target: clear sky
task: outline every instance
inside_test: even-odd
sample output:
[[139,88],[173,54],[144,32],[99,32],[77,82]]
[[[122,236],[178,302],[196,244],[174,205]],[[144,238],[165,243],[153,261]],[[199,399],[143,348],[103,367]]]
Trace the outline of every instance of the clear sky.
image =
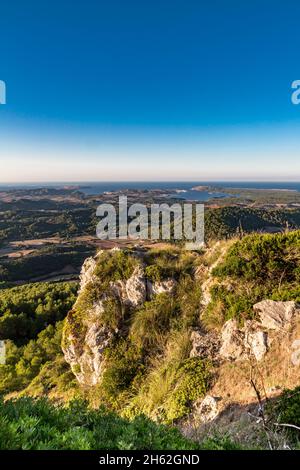
[[300,180],[300,107],[291,104],[291,83],[300,77],[300,0],[64,0],[11,0],[0,3],[0,79],[7,83],[7,105],[0,105],[0,182],[26,181],[167,180]]

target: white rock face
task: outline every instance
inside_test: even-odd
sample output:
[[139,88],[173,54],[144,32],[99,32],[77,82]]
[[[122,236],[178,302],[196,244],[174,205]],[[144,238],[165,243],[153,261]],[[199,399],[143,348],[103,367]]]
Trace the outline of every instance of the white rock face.
[[283,302],[279,301],[265,300],[256,304],[255,304],[253,308],[259,315],[262,326],[268,329],[279,330],[288,328],[293,318],[297,315],[299,315],[300,311],[296,303],[292,301]]
[[196,401],[194,407],[197,414],[201,419],[202,422],[205,423],[209,422],[216,418],[218,414],[219,410],[218,403],[218,399],[212,396],[208,395],[201,401]]
[[226,359],[233,360],[237,360],[244,359],[245,354],[245,350],[244,341],[245,337],[244,332],[238,329],[237,322],[235,319],[229,319],[224,325],[221,332],[221,341],[220,356]]
[[243,328],[238,328],[237,322],[233,319],[226,322],[221,332],[221,343],[220,354],[224,359],[235,360],[242,360],[252,355],[259,361],[264,357],[268,350],[268,345],[270,341],[271,332],[279,334],[291,326],[293,320],[300,314],[300,310],[295,302],[286,302],[265,300],[254,305],[253,309],[259,316],[260,321],[251,320],[246,322]]
[[212,331],[210,332],[204,332],[199,329],[196,329],[191,332],[190,340],[192,344],[191,352],[190,353],[190,357],[197,357],[213,359],[218,355],[220,347],[220,339],[218,334]]
[[126,292],[128,301],[135,307],[145,302],[146,298],[146,282],[143,268],[139,265],[134,271],[133,275],[126,281]]
[[172,293],[175,289],[177,284],[176,280],[175,280],[171,278],[161,281],[157,281],[153,283],[149,281],[148,282],[148,290],[150,297],[157,294],[166,293]]
[[94,257],[90,257],[86,259],[85,260],[82,266],[80,274],[80,288],[79,292],[83,291],[83,290],[88,283],[91,282],[93,283],[97,281],[97,277],[93,274],[97,263],[95,258]]
[[[63,350],[66,361],[71,365],[72,370],[78,381],[82,384],[90,386],[97,384],[101,378],[105,367],[105,362],[104,351],[111,343],[119,329],[113,329],[103,324],[102,317],[105,306],[105,300],[112,298],[118,299],[120,303],[127,307],[134,308],[143,303],[146,299],[146,281],[143,267],[140,263],[135,269],[132,275],[129,279],[116,281],[110,283],[110,287],[99,298],[88,311],[82,312],[79,323],[74,316],[74,311],[69,313],[66,320],[70,324],[68,336],[63,341]],[[84,292],[87,285],[94,284],[94,289],[101,288],[98,277],[94,273],[97,263],[96,258],[88,258],[84,263],[81,271],[79,296],[74,306],[76,312],[76,304]]]
[[110,283],[111,290],[116,297],[123,303],[131,306],[136,307],[142,303],[146,300],[146,282],[144,272],[142,266],[137,266],[134,271],[131,277],[127,280],[120,280]]
[[268,348],[268,336],[266,332],[261,330],[253,331],[245,329],[245,337],[244,341],[245,347],[246,352],[252,353],[258,362],[261,360],[267,352]]

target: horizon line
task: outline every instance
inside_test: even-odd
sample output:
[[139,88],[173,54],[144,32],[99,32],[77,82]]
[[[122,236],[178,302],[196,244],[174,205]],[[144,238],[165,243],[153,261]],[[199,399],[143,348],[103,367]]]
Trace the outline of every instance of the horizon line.
[[178,182],[183,183],[219,183],[223,182],[232,183],[244,182],[255,183],[300,183],[300,179],[291,180],[291,179],[278,180],[276,179],[248,179],[240,178],[228,179],[223,179],[175,179],[157,180],[153,179],[145,180],[141,179],[129,180],[74,180],[53,180],[45,181],[41,180],[23,181],[0,181],[0,185],[29,184],[84,184],[107,183],[174,183]]

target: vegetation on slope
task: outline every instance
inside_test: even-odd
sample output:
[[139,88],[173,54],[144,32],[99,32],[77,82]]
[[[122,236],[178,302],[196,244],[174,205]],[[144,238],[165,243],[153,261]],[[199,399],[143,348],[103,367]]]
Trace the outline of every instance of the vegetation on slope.
[[232,245],[223,262],[216,266],[212,273],[215,278],[215,282],[211,289],[212,300],[203,315],[204,323],[211,327],[221,327],[226,320],[235,317],[242,321],[254,314],[252,308],[255,303],[264,299],[280,300],[284,301],[293,300],[300,303],[300,231],[291,232],[272,235],[253,234],[245,237]]
[[[221,327],[228,318],[237,317],[241,322],[251,316],[253,304],[265,298],[300,301],[299,280],[300,231],[271,235],[253,234],[231,243],[225,243],[226,254],[212,272],[213,285],[210,290],[212,298],[208,307],[201,307],[202,283],[213,260],[202,253],[186,252],[178,248],[145,251],[140,260],[130,251],[106,251],[98,257],[98,265],[95,272],[99,280],[88,284],[72,311],[76,287],[71,284],[41,284],[0,291],[1,318],[10,315],[14,326],[11,336],[2,336],[15,341],[7,341],[7,364],[0,367],[0,393],[18,392],[22,394],[58,396],[67,400],[75,395],[86,397],[95,408],[104,405],[107,409],[89,410],[86,404],[73,404],[68,408],[55,407],[46,401],[16,401],[1,405],[0,420],[12,423],[2,435],[0,441],[4,448],[115,448],[119,449],[132,448],[166,449],[193,448],[194,444],[188,443],[173,430],[153,423],[148,418],[168,425],[179,422],[191,413],[195,401],[208,393],[214,378],[214,364],[202,357],[190,358],[191,342],[191,329],[200,326],[203,321],[210,327]],[[118,302],[106,302],[102,318],[103,324],[116,329],[122,322],[122,329],[105,351],[106,368],[100,383],[89,391],[80,389],[63,357],[60,347],[62,327],[61,321],[70,308],[74,319],[74,331],[80,341],[86,313],[109,287],[111,282],[128,279],[141,262],[147,278],[152,284],[172,278],[176,281],[173,292],[154,295],[138,307],[123,308]],[[235,448],[234,444],[225,438],[208,440],[201,448]],[[20,334],[16,326],[22,313],[32,328]],[[296,417],[298,404],[293,403],[290,408],[296,410],[294,418],[281,412],[282,419],[291,419],[297,425]],[[19,424],[10,418],[14,408]],[[28,433],[30,427],[34,430],[31,439]],[[107,431],[99,436],[101,427]]]
[[155,423],[144,416],[139,416],[130,421],[122,418],[114,413],[108,411],[101,407],[97,410],[90,409],[85,401],[79,400],[70,402],[69,406],[57,406],[45,399],[34,400],[30,398],[23,398],[16,400],[0,401],[0,450],[8,449],[37,450],[125,450],[164,450],[223,449],[239,449],[236,445],[225,436],[221,438],[211,439],[199,444],[184,438],[177,429]]
[[205,236],[207,241],[215,239],[222,239],[229,238],[238,234],[256,232],[280,231],[286,229],[287,226],[292,229],[300,229],[300,209],[263,209],[244,207],[229,206],[220,208],[206,210],[205,215]]
[[52,325],[64,318],[76,299],[77,283],[36,283],[17,287],[0,290],[0,340],[9,339],[19,344],[27,342],[28,340],[36,337],[38,333],[50,324]]
[[[207,393],[214,373],[213,365],[200,357],[190,358],[190,329],[200,326],[202,321],[210,327],[221,327],[228,318],[236,317],[242,322],[253,314],[253,304],[266,298],[277,300],[299,300],[299,250],[300,231],[270,235],[252,234],[230,244],[224,259],[211,271],[215,281],[211,289],[212,300],[206,308],[201,307],[201,283],[205,276],[199,274],[207,261],[206,254],[187,252],[176,247],[159,250],[150,250],[144,254],[142,261],[147,278],[152,282],[161,282],[172,277],[176,282],[173,292],[157,294],[137,308],[130,308],[121,316],[119,308],[111,306],[103,312],[103,324],[116,328],[122,320],[122,331],[105,350],[106,369],[96,392],[92,392],[94,403],[102,403],[129,418],[142,412],[162,422],[171,423],[188,416],[192,408],[193,402]],[[131,252],[117,252],[107,252],[99,257],[96,272],[100,279],[99,286],[94,280],[81,295],[75,309],[74,320],[74,335],[84,326],[85,313],[103,293],[111,280],[126,279],[133,273],[133,260]],[[114,273],[113,266],[118,267]]]
[[0,290],[0,339],[5,340],[6,356],[6,362],[0,366],[0,393],[9,393],[23,390],[30,386],[30,393],[47,393],[53,388],[68,390],[75,382],[67,364],[65,363],[61,349],[61,343],[62,321],[76,299],[77,283],[38,283],[29,285]]

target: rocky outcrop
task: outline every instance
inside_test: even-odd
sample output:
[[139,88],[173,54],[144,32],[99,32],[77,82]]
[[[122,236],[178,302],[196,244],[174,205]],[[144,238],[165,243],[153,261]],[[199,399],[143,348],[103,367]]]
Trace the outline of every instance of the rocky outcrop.
[[[72,370],[78,381],[83,385],[92,386],[100,381],[105,369],[105,351],[111,344],[113,340],[122,328],[122,314],[116,329],[104,323],[102,317],[106,307],[106,302],[110,300],[114,302],[117,308],[123,310],[135,308],[146,301],[146,282],[143,265],[139,261],[130,278],[111,281],[99,297],[97,293],[103,290],[95,271],[97,264],[97,257],[86,259],[81,269],[79,295],[73,309],[67,316],[63,336],[62,347],[66,361],[70,364]],[[81,300],[86,294],[86,290],[95,292],[95,299],[91,306],[82,312],[82,305],[78,313]]]
[[223,327],[221,333],[221,341],[220,356],[225,359],[234,360],[243,360],[253,355],[259,362],[264,356],[268,350],[269,345],[275,332],[279,333],[288,329],[291,325],[296,316],[300,314],[300,310],[295,302],[286,302],[265,300],[254,305],[253,308],[254,312],[258,314],[258,321],[254,320],[250,320],[245,323],[244,327],[239,328],[236,319],[228,320]]
[[142,266],[137,266],[134,271],[131,277],[127,280],[120,280],[110,283],[111,290],[115,296],[119,298],[120,302],[129,306],[136,307],[141,304],[146,300],[146,281],[144,271]]
[[149,279],[147,284],[148,294],[150,298],[154,295],[164,293],[170,293],[174,292],[175,289],[177,284],[176,280],[175,280],[171,278],[160,281],[152,282],[149,281]]
[[97,276],[94,275],[94,273],[97,263],[96,259],[94,257],[90,257],[86,259],[85,260],[82,266],[79,278],[80,278],[80,287],[79,292],[83,291],[83,290],[88,283],[93,283],[97,282]]
[[200,399],[195,402],[194,405],[194,414],[198,416],[200,419],[202,423],[207,423],[214,420],[217,416],[219,412],[219,404],[218,406],[219,399],[210,395],[207,395],[204,399]]
[[245,354],[245,350],[244,341],[245,335],[243,331],[238,328],[237,322],[234,318],[226,322],[222,329],[221,334],[221,341],[220,356],[226,359],[233,360],[239,360],[244,358]]
[[215,332],[205,332],[198,329],[192,331],[190,339],[192,346],[190,354],[190,357],[198,357],[211,359],[215,359],[218,355],[220,347],[220,340],[219,335]]
[[300,311],[297,305],[294,301],[289,301],[285,302],[279,301],[265,300],[256,304],[255,304],[253,308],[256,313],[258,313],[262,326],[268,329],[277,330],[285,329],[289,327],[293,318],[300,313]]

